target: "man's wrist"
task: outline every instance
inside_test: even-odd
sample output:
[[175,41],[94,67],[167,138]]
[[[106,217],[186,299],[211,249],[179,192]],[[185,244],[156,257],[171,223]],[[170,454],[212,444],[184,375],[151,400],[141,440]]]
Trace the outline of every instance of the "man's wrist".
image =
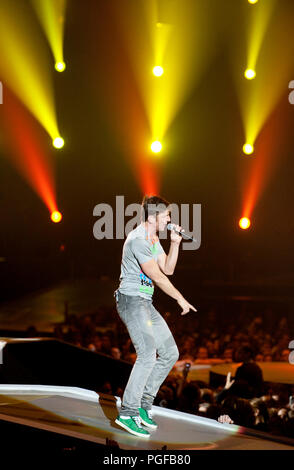
[[181,293],[178,293],[177,297],[176,298],[177,302],[178,301],[184,300],[184,298]]

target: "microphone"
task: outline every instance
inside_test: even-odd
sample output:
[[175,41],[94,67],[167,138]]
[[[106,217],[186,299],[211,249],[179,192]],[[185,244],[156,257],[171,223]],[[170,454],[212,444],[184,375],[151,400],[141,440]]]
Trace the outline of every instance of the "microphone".
[[196,240],[192,237],[184,233],[184,231],[180,231],[175,229],[175,224],[173,224],[169,223],[168,225],[167,223],[167,229],[171,231],[175,231],[178,234],[182,236],[182,238],[196,242]]

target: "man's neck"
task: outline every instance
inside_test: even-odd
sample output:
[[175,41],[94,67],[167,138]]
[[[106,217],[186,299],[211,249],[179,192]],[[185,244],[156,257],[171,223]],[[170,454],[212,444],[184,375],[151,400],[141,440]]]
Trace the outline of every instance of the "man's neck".
[[151,240],[155,238],[156,238],[156,227],[147,222],[142,222],[143,227],[144,227],[146,232],[147,238]]

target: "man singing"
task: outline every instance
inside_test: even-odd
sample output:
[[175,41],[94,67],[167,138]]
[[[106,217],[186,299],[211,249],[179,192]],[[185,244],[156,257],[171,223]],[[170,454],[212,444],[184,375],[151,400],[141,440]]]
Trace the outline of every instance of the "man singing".
[[[120,413],[115,422],[130,433],[145,438],[149,438],[150,434],[141,424],[151,429],[157,429],[157,424],[152,418],[151,407],[161,385],[179,357],[179,352],[177,346],[170,330],[164,319],[151,303],[155,284],[168,295],[175,299],[182,309],[181,315],[185,315],[191,310],[197,311],[171,283],[166,275],[173,274],[177,261],[179,249],[182,237],[175,232],[171,231],[171,242],[168,255],[165,254],[158,237],[158,232],[163,231],[170,220],[168,207],[169,203],[160,197],[154,196],[144,198],[142,205],[142,220],[140,225],[130,232],[124,244],[122,256],[120,282],[119,288],[115,292],[117,311],[128,331],[136,351],[137,357],[124,392]],[[178,231],[182,228],[175,226]]]

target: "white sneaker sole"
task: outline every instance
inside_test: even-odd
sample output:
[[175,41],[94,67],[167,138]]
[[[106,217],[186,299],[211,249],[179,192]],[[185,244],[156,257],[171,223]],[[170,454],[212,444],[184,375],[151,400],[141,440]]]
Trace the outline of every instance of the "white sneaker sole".
[[132,430],[126,425],[120,421],[116,419],[115,422],[117,424],[121,427],[123,428],[130,433],[137,436],[137,437],[148,438],[150,437],[150,433],[146,434],[139,433],[133,430]]
[[147,427],[151,429],[157,429],[158,427],[158,425],[152,425],[146,422],[145,422],[143,418],[141,418],[141,420],[142,424],[143,424]]

